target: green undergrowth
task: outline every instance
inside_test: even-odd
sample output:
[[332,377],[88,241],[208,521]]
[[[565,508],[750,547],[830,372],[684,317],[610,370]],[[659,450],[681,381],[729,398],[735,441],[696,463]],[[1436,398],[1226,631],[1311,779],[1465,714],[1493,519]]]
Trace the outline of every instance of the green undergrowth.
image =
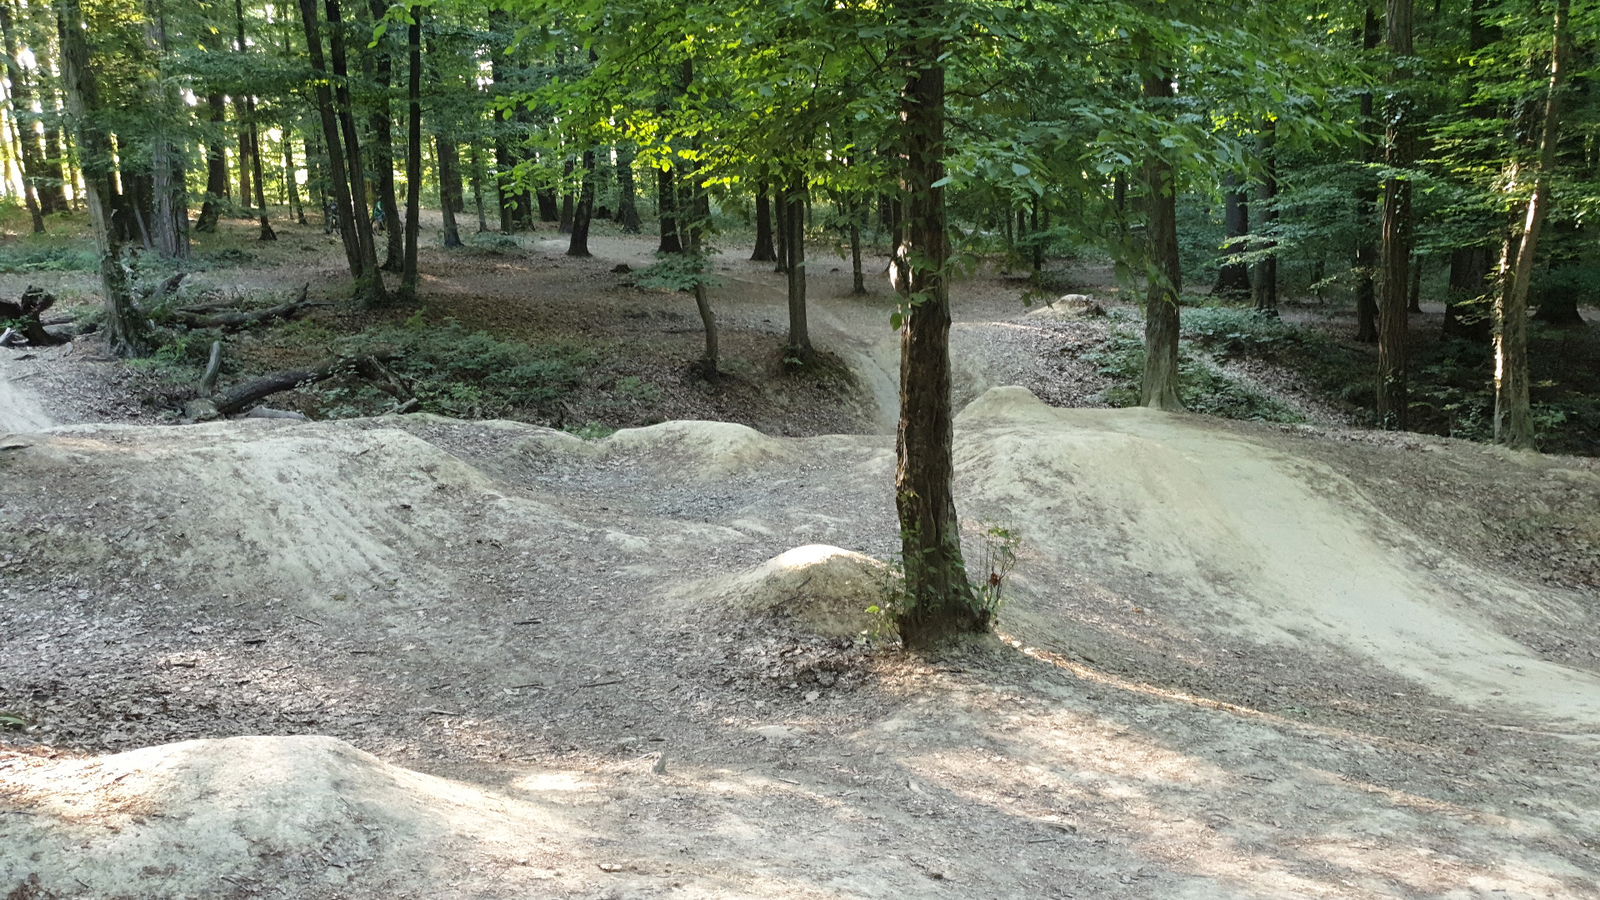
[[[1186,406],[1192,411],[1226,418],[1291,423],[1305,421],[1301,415],[1286,405],[1258,391],[1222,370],[1212,352],[1191,332],[1180,338],[1179,355],[1179,389]],[[1108,340],[1089,358],[1113,383],[1105,392],[1106,401],[1115,406],[1134,406],[1139,402],[1139,385],[1145,360],[1145,352],[1138,313],[1119,309],[1111,313],[1112,326]],[[1229,329],[1227,340],[1253,342],[1248,334]],[[1221,330],[1218,322],[1203,325],[1210,330]]]
[[[434,324],[419,313],[399,325],[380,325],[335,342],[339,352],[351,356],[378,354],[394,355],[388,365],[419,403],[418,410],[461,418],[511,418],[539,420],[550,419],[560,398],[579,387],[599,360],[594,350],[564,341],[526,343],[501,339],[482,331],[471,331],[451,318]],[[394,406],[394,396],[376,385],[359,382],[329,382],[314,389],[322,414],[331,418],[371,414]]]

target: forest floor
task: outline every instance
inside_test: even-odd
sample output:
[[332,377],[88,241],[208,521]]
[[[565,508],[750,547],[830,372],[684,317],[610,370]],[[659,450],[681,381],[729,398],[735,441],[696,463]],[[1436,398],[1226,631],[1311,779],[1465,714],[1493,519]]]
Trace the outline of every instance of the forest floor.
[[[616,264],[647,265],[646,242],[606,236],[586,262],[544,243],[452,264],[430,250],[424,268],[430,330],[449,312],[537,341],[583,334],[628,350],[582,363],[584,388],[562,423],[725,417],[763,426],[674,421],[588,439],[532,424],[410,415],[307,423],[241,420],[174,428],[154,397],[167,373],[96,358],[90,342],[0,359],[0,528],[0,889],[18,896],[375,897],[1600,897],[1600,465],[1588,458],[1516,455],[1465,441],[1346,428],[1338,404],[1300,398],[1291,379],[1258,381],[1259,390],[1302,404],[1306,425],[1261,424],[1133,410],[1055,408],[1094,402],[1109,384],[1093,354],[1117,322],[1021,308],[1018,285],[990,273],[957,288],[958,491],[975,567],[994,551],[987,522],[1021,535],[996,635],[928,658],[900,654],[865,607],[891,597],[893,443],[880,402],[895,359],[886,297],[847,298],[848,272],[817,272],[812,334],[851,374],[797,382],[782,366],[783,293],[770,267],[724,258],[719,296],[738,399],[686,373],[699,347],[691,303],[618,283]],[[337,285],[332,251],[311,230],[263,253],[259,272],[201,271],[198,289],[290,293],[303,281]],[[326,350],[321,331],[393,317],[332,308],[238,345],[239,368]],[[633,397],[628,408],[603,405],[630,371]]]

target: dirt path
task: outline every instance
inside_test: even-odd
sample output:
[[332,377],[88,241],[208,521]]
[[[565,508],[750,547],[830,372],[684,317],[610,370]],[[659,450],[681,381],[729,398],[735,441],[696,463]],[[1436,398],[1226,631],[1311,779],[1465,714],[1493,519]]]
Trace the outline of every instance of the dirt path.
[[31,373],[21,369],[19,364],[9,357],[13,351],[0,350],[0,432],[23,433],[41,430],[56,423],[25,383]]
[[[1349,476],[1372,465],[1362,444],[1141,411],[1049,410],[1015,390],[988,394],[958,421],[960,507],[969,517],[998,517],[1026,536],[997,639],[927,660],[809,631],[814,605],[858,613],[880,570],[864,565],[850,586],[816,568],[832,556],[796,546],[827,543],[887,558],[894,550],[891,441],[882,435],[779,439],[726,423],[669,423],[592,442],[530,426],[411,417],[349,422],[75,430],[0,456],[0,476],[37,489],[7,496],[0,525],[20,537],[0,555],[0,705],[56,751],[1,759],[0,873],[7,888],[34,873],[71,897],[126,893],[244,897],[285,889],[304,897],[1066,897],[1596,897],[1596,623],[1592,589],[1554,589],[1455,543],[1484,513],[1464,502],[1422,532],[1394,512],[1428,503],[1426,483],[1397,479],[1374,492]],[[1484,448],[1424,439],[1395,465],[1482,486],[1513,484],[1549,516],[1593,509],[1600,473],[1562,460],[1509,461]],[[179,739],[288,736],[138,749]],[[49,759],[69,747],[105,756]]]

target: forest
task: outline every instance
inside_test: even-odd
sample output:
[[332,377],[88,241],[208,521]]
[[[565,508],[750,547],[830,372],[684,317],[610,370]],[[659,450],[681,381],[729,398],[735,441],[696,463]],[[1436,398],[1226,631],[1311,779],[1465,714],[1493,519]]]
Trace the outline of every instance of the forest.
[[1600,897],[1593,753],[1600,723],[1600,3],[1595,0],[1094,0],[369,0],[0,0],[0,890],[8,900],[120,896],[463,897]]

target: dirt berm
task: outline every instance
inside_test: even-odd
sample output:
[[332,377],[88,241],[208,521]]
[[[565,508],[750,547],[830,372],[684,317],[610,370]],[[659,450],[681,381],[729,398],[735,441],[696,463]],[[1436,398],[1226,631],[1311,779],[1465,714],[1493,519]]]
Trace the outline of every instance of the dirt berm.
[[1276,429],[1144,411],[1052,410],[1017,388],[984,393],[957,420],[958,491],[976,565],[986,521],[1021,534],[1019,565],[1005,584],[1000,633],[925,659],[899,654],[866,608],[893,595],[892,438],[862,436],[779,439],[726,423],[674,422],[590,441],[531,426],[410,417],[331,423],[233,422],[174,428],[65,427],[0,439],[0,722],[0,893],[23,897],[1600,897],[1599,633],[1595,591],[1581,576],[1596,540],[1600,478],[1591,462],[1520,457],[1449,441]]

